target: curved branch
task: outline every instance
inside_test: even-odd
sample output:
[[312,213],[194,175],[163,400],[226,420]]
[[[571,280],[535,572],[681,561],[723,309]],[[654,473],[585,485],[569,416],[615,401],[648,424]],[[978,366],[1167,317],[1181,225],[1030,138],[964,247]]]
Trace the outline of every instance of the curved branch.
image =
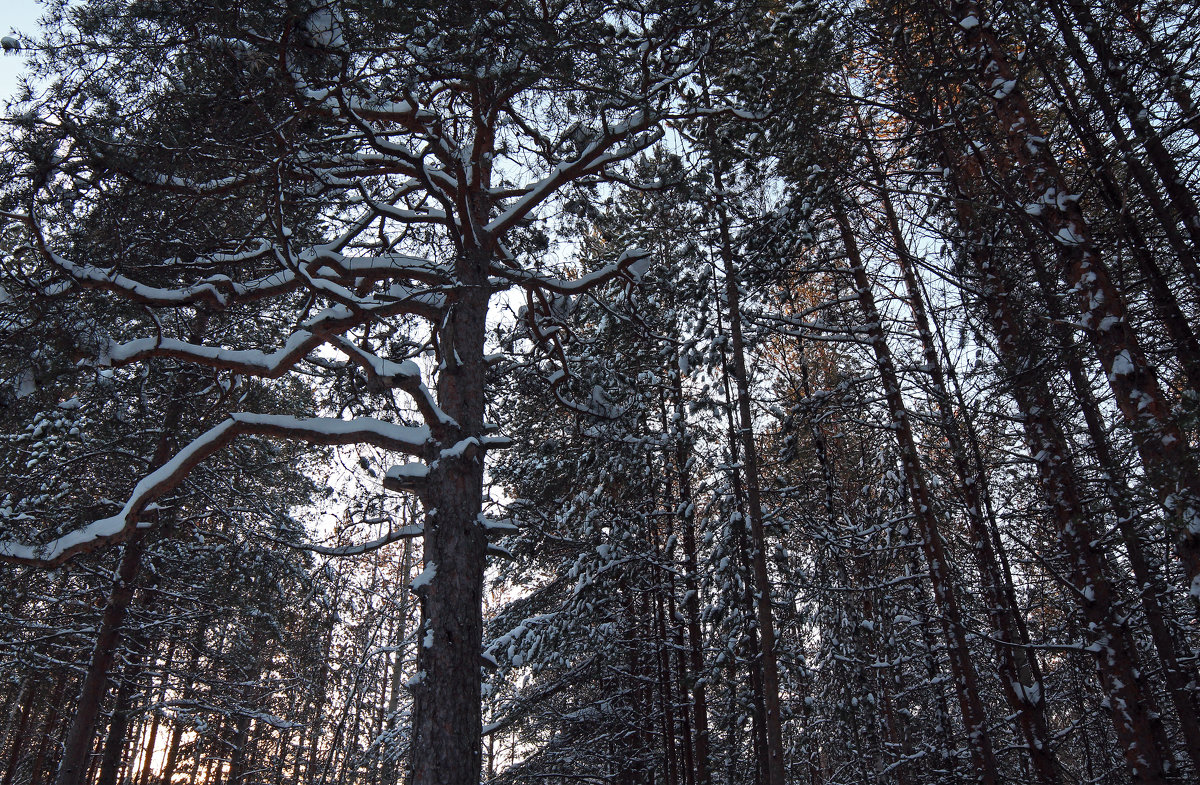
[[543,290],[565,295],[577,294],[596,287],[622,274],[636,279],[645,270],[638,263],[648,258],[650,254],[642,249],[634,248],[623,252],[617,261],[574,279],[549,278],[517,269],[510,269],[494,265],[490,266],[489,273],[505,279],[528,290]]
[[369,444],[381,448],[414,455],[422,454],[431,438],[430,428],[422,426],[402,426],[371,418],[362,418],[348,421],[335,418],[305,418],[283,415],[233,413],[225,420],[201,435],[159,468],[138,482],[120,512],[110,517],[98,520],[43,545],[33,545],[16,542],[0,542],[0,560],[55,567],[76,555],[127,538],[138,528],[149,528],[138,520],[151,503],[179,486],[196,466],[229,444],[239,435],[256,435],[323,445]]

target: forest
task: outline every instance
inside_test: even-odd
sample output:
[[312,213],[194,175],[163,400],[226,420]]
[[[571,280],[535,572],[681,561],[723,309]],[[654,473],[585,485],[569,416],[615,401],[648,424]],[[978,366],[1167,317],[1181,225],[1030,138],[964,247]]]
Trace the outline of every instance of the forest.
[[0,785],[1108,785],[1200,782],[1200,3],[1182,0],[42,0],[40,25],[0,39],[24,70],[0,121]]

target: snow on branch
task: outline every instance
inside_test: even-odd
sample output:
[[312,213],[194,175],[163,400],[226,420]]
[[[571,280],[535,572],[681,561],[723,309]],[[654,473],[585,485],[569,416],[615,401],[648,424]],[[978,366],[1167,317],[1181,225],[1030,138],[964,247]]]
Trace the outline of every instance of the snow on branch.
[[348,112],[361,119],[407,124],[417,120],[420,114],[421,119],[429,119],[433,117],[427,112],[422,112],[409,101],[372,101],[341,95],[338,89],[333,88],[320,90],[302,89],[302,95],[313,102],[334,117],[344,116]]
[[262,378],[278,378],[293,368],[315,348],[327,342],[344,352],[367,372],[369,379],[380,387],[401,389],[412,397],[426,422],[452,426],[454,422],[437,406],[434,398],[422,381],[419,367],[410,360],[397,362],[380,357],[357,346],[337,332],[362,323],[360,317],[345,310],[334,308],[305,323],[313,329],[301,329],[291,334],[280,348],[270,353],[257,350],[238,350],[194,344],[171,338],[142,338],[110,346],[98,362],[102,365],[117,366],[126,365],[153,357],[167,357]]
[[[485,227],[487,232],[493,236],[499,236],[522,220],[530,212],[565,184],[584,176],[602,171],[606,166],[631,158],[659,141],[666,133],[656,125],[656,117],[646,112],[639,111],[625,122],[613,128],[599,138],[593,141],[574,159],[560,162],[549,174],[530,187],[528,193],[518,199]],[[632,138],[629,144],[613,149],[615,145],[642,132],[648,132],[641,138]]]
[[[272,170],[268,167],[260,167],[245,174],[203,181],[199,181],[176,176],[160,175],[147,180],[136,177],[134,173],[122,169],[123,174],[142,185],[159,188],[186,195],[220,195],[244,186],[255,184]],[[106,163],[111,163],[108,159],[104,158]]]
[[396,278],[404,278],[434,285],[449,285],[452,281],[451,273],[443,267],[435,265],[426,259],[398,254],[389,254],[374,256],[345,256],[325,246],[318,246],[312,256],[315,261],[322,263],[314,275],[359,281],[373,281]]
[[528,290],[541,289],[565,295],[577,294],[597,286],[621,274],[626,274],[635,279],[639,279],[645,270],[645,263],[650,254],[642,249],[632,248],[622,253],[616,261],[591,272],[573,279],[549,278],[517,269],[510,269],[493,265],[490,272],[506,279]]
[[172,338],[142,338],[111,346],[100,362],[104,365],[121,366],[154,357],[165,357],[183,360],[211,367],[234,371],[241,374],[266,378],[277,378],[292,368],[314,348],[324,342],[323,338],[307,330],[299,330],[288,337],[281,348],[269,354],[258,350],[238,350],[193,344]]
[[368,444],[385,449],[416,455],[423,452],[431,438],[430,429],[424,426],[403,426],[372,418],[349,420],[322,417],[306,418],[284,415],[233,413],[224,421],[202,434],[160,467],[140,480],[118,514],[94,522],[43,545],[33,545],[16,542],[0,542],[0,560],[55,566],[78,554],[126,538],[139,526],[147,526],[138,520],[152,502],[179,486],[197,465],[232,442],[240,434],[254,435],[326,445]]
[[[332,242],[316,245],[297,254],[298,265],[289,264],[289,250],[261,237],[248,249],[240,252],[207,254],[198,260],[215,266],[240,265],[272,256],[279,261],[282,269],[244,283],[233,280],[229,275],[215,274],[188,285],[172,288],[148,285],[118,272],[115,267],[103,267],[75,262],[52,251],[35,220],[24,214],[0,213],[30,227],[38,251],[47,261],[70,279],[70,283],[84,288],[107,291],[135,303],[152,307],[179,307],[203,304],[218,309],[277,296],[305,287],[343,303],[364,309],[377,305],[371,298],[358,297],[348,288],[387,279],[404,279],[435,287],[451,286],[453,278],[448,270],[426,259],[393,253],[377,255],[347,256],[339,251],[368,225],[376,213],[368,213],[344,235]],[[438,306],[435,297],[407,297],[410,313],[435,319]],[[48,294],[63,290],[59,284]]]
[[271,540],[292,548],[316,553],[321,555],[337,557],[355,556],[375,551],[394,543],[406,539],[411,539],[424,536],[424,529],[422,524],[407,525],[364,543],[339,546],[324,546],[307,543],[302,544],[289,542],[275,538]]
[[398,363],[378,356],[359,347],[343,336],[335,336],[332,343],[366,371],[369,381],[382,387],[401,389],[413,399],[424,421],[434,427],[435,435],[440,436],[443,427],[455,427],[459,424],[441,409],[432,393],[424,383],[418,366],[411,359]]
[[[46,249],[42,252],[48,260],[81,287],[108,291],[140,304],[151,306],[175,307],[204,303],[219,308],[225,308],[234,302],[262,299],[296,289],[300,285],[295,275],[288,271],[281,271],[245,284],[240,284],[223,275],[215,275],[189,286],[173,289],[146,285],[110,269],[78,264]],[[244,255],[244,260],[251,260],[273,249],[268,246],[253,254]]]

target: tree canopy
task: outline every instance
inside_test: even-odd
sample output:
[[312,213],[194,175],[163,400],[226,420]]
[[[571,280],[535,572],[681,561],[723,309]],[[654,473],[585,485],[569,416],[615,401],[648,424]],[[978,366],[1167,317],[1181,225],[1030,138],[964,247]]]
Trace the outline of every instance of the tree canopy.
[[358,785],[571,782],[662,783],[1189,783],[1200,773],[1200,461],[1198,457],[1200,222],[1192,3],[1036,0],[672,1],[110,0],[49,1],[40,31],[4,37],[5,56],[25,58],[27,80],[6,106],[0,162],[0,785]]

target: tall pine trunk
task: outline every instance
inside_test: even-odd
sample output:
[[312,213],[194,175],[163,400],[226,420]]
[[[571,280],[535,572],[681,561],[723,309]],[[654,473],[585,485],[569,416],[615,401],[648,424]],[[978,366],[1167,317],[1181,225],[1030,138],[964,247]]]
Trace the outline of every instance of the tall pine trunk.
[[967,175],[970,159],[955,159],[948,144],[942,146],[958,217],[982,282],[981,294],[997,340],[997,347],[1022,418],[1026,442],[1039,472],[1044,498],[1067,557],[1068,579],[1094,640],[1090,648],[1095,655],[1102,685],[1109,698],[1114,729],[1131,776],[1138,782],[1155,783],[1169,780],[1170,753],[1152,697],[1146,690],[1138,667],[1136,648],[1128,623],[1116,606],[1117,600],[1096,547],[1097,533],[1082,500],[1069,446],[1058,422],[1057,406],[1043,378],[1040,358],[1031,355],[1021,336],[1023,320],[1010,296],[1010,284],[991,253],[990,239],[978,231],[965,184],[973,180]]
[[709,755],[710,739],[706,686],[703,676],[703,643],[700,618],[697,551],[695,531],[696,523],[695,514],[696,508],[691,477],[692,455],[690,437],[686,430],[687,419],[681,379],[678,366],[670,371],[672,400],[678,431],[675,444],[675,466],[679,491],[684,567],[683,573],[685,593],[683,604],[686,618],[687,640],[687,662],[690,673],[692,700],[692,720],[694,727],[694,748],[693,759],[696,785],[710,785],[711,779]]
[[850,267],[889,411],[891,426],[898,443],[906,488],[913,507],[913,516],[919,525],[928,573],[938,609],[945,621],[951,669],[954,677],[975,776],[984,785],[998,783],[998,772],[985,709],[979,688],[979,678],[968,647],[967,634],[934,504],[913,434],[908,411],[904,402],[895,365],[882,328],[882,321],[850,222],[839,199],[835,195],[833,209]]
[[923,352],[924,370],[928,376],[940,419],[941,430],[951,454],[966,510],[970,540],[983,581],[983,593],[989,617],[998,640],[996,651],[1004,694],[1017,719],[1038,781],[1047,785],[1060,782],[1059,766],[1052,749],[1053,740],[1046,717],[1040,679],[1017,618],[1019,610],[992,543],[992,527],[987,519],[984,499],[987,478],[982,470],[972,470],[955,415],[953,403],[943,370],[912,256],[901,230],[898,216],[889,194],[881,164],[868,138],[866,148],[879,191],[887,227],[895,253],[894,258],[904,281],[908,304],[915,321]]
[[120,642],[122,626],[135,591],[135,581],[140,569],[145,543],[144,535],[137,534],[125,543],[115,581],[104,611],[89,665],[77,700],[75,712],[65,740],[55,785],[83,785],[91,752],[95,725],[107,687],[108,677]]
[[489,297],[486,253],[478,250],[458,260],[459,285],[449,297],[446,316],[437,337],[441,366],[436,383],[439,406],[453,420],[439,446],[443,452],[431,457],[425,495],[424,570],[419,578],[422,616],[413,720],[412,764],[414,785],[476,785],[482,766],[482,720],[480,664],[483,631],[482,596],[487,543],[480,517],[482,511],[485,362],[483,357],[485,321]]
[[1059,163],[1050,150],[1040,124],[1019,86],[1008,56],[979,6],[973,2],[950,2],[948,17],[965,39],[965,54],[975,68],[980,87],[993,98],[994,109],[1014,169],[1018,172],[1028,193],[1028,212],[1057,245],[1062,278],[1078,299],[1083,331],[1104,368],[1118,408],[1131,429],[1148,480],[1171,515],[1177,550],[1188,580],[1188,592],[1200,599],[1200,471],[1131,323],[1127,317],[1125,301],[1102,258],[1076,196],[1068,191]]
[[8,756],[3,774],[0,778],[0,785],[11,785],[23,752],[27,750],[28,739],[27,732],[32,710],[38,691],[38,683],[33,677],[28,677],[22,681],[21,689],[14,703],[13,710],[6,728],[6,740],[8,744]]
[[760,655],[767,744],[767,785],[783,785],[785,777],[780,699],[780,688],[770,581],[767,565],[765,526],[761,497],[757,447],[754,434],[750,391],[740,305],[740,277],[734,257],[727,210],[723,199],[724,187],[720,164],[714,160],[713,168],[718,220],[720,251],[724,268],[726,305],[729,319],[731,372],[735,387],[738,431],[742,455],[742,472],[745,492],[746,510],[750,526],[750,558],[754,576],[756,613],[760,638]]

